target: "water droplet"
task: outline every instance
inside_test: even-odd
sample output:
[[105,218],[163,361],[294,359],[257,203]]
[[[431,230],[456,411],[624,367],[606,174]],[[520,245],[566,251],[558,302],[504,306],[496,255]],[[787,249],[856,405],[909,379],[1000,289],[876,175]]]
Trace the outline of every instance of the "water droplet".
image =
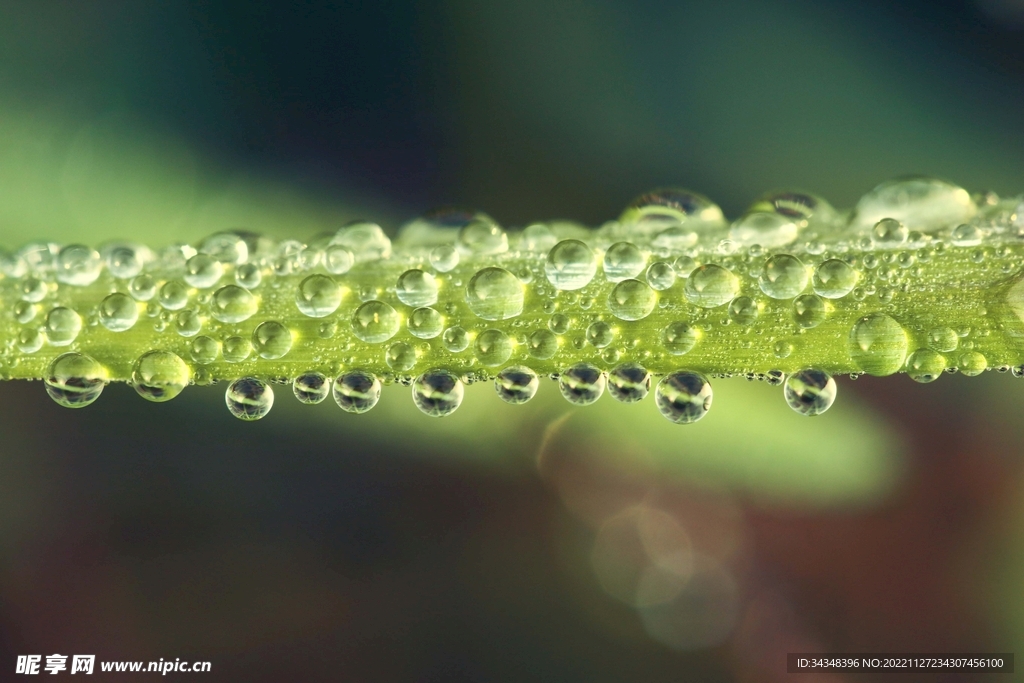
[[891,375],[901,369],[906,358],[908,347],[908,342],[906,333],[899,323],[887,315],[876,313],[861,318],[851,330],[849,337],[849,349],[850,357],[859,368],[868,374],[879,376]]
[[915,382],[928,383],[937,379],[946,367],[946,360],[941,354],[930,348],[916,350],[907,360],[907,373]]
[[799,414],[807,416],[814,416],[822,414],[830,408],[836,398],[837,386],[833,378],[826,372],[815,369],[805,369],[794,373],[785,380],[784,395],[789,406]]
[[381,392],[381,382],[375,375],[361,370],[352,370],[338,377],[334,384],[333,393],[334,400],[344,411],[355,414],[361,414],[370,410],[378,403]]
[[249,340],[238,336],[231,336],[223,340],[223,346],[222,350],[225,361],[234,363],[241,362],[247,359],[252,351],[252,345]]
[[606,385],[606,377],[600,369],[587,363],[578,363],[563,371],[559,377],[559,387],[562,394],[568,401],[576,405],[588,405],[597,401],[603,393]]
[[778,254],[769,258],[759,279],[759,288],[768,296],[775,299],[791,299],[797,296],[806,288],[809,279],[807,269],[799,259],[789,254]]
[[816,268],[813,278],[813,288],[818,295],[830,299],[839,299],[850,293],[857,284],[860,276],[857,271],[845,262],[838,259],[827,259]]
[[556,335],[548,330],[537,330],[531,334],[528,340],[528,346],[531,357],[541,360],[546,360],[552,358],[557,351],[558,347],[558,341]]
[[422,339],[431,339],[436,337],[441,334],[443,327],[444,320],[441,314],[433,308],[425,307],[414,309],[409,318],[407,325],[411,334],[416,337]]
[[704,417],[710,409],[713,396],[711,385],[702,374],[689,371],[676,371],[666,376],[658,383],[655,394],[655,399],[659,410],[664,417],[677,424],[687,424],[695,422]]
[[643,271],[646,259],[638,247],[630,242],[619,242],[610,246],[605,252],[603,266],[606,279],[610,282],[618,282],[630,278],[635,278]]
[[265,382],[259,379],[251,377],[236,379],[227,388],[225,395],[226,405],[233,416],[246,421],[252,421],[260,419],[270,412],[274,402],[274,394],[272,388]]
[[467,223],[459,231],[457,238],[457,247],[466,254],[489,255],[503,253],[508,251],[508,239],[504,230],[488,218],[478,216]]
[[160,288],[158,295],[158,300],[161,306],[169,310],[179,310],[183,308],[187,305],[189,293],[188,288],[185,283],[177,280],[171,280],[164,283]]
[[756,302],[751,297],[743,296],[734,298],[729,307],[729,316],[732,321],[739,325],[746,326],[753,324],[756,320],[759,314],[759,310]]
[[779,213],[755,212],[743,217],[732,226],[729,232],[729,238],[742,247],[756,244],[766,248],[774,248],[784,246],[791,243],[798,237],[798,225],[790,218]]
[[524,306],[524,291],[522,283],[510,271],[497,267],[488,267],[477,272],[468,283],[466,291],[466,300],[472,312],[482,319],[496,321],[515,317],[521,314]]
[[628,279],[620,282],[615,286],[608,296],[607,302],[610,310],[615,316],[623,320],[630,321],[640,320],[648,316],[654,309],[657,303],[657,295],[653,289],[644,282],[633,279]]
[[133,278],[129,284],[129,292],[133,298],[139,301],[148,301],[153,298],[156,292],[156,281],[152,276],[146,273],[142,273]]
[[248,245],[244,239],[236,233],[228,232],[220,232],[206,238],[200,243],[199,252],[208,255],[220,263],[237,265],[245,263],[249,257],[249,250]]
[[109,271],[115,278],[128,279],[137,276],[142,270],[144,264],[140,250],[130,245],[117,245],[110,249],[106,256],[106,263]]
[[108,373],[100,363],[88,355],[76,352],[70,352],[57,357],[49,366],[44,381],[47,393],[59,405],[71,408],[80,408],[91,404],[99,397],[108,381]]
[[944,353],[955,351],[959,344],[959,337],[953,329],[946,327],[938,327],[929,331],[928,336],[928,346],[933,350]]
[[187,309],[179,312],[176,317],[175,324],[176,330],[178,334],[184,337],[191,337],[197,334],[201,330],[203,322],[202,318],[197,312]]
[[453,245],[439,245],[430,252],[429,259],[432,266],[439,272],[446,273],[454,269],[458,264],[460,260],[460,256],[458,251]]
[[548,327],[554,334],[565,334],[570,328],[570,321],[568,317],[560,313],[555,313],[548,319]]
[[475,353],[479,361],[485,366],[494,367],[504,364],[511,356],[513,349],[512,341],[503,331],[495,329],[488,329],[478,335],[475,341]]
[[442,340],[447,350],[453,353],[458,353],[463,351],[469,346],[469,336],[466,330],[458,325],[445,330],[443,334]]
[[257,312],[259,304],[257,298],[244,288],[236,285],[226,285],[216,291],[212,298],[210,306],[210,313],[214,319],[224,323],[233,324],[245,321]]
[[614,368],[608,375],[607,382],[609,391],[613,397],[620,402],[629,403],[640,401],[648,395],[651,384],[651,374],[647,369],[636,363],[625,363]]
[[36,303],[45,298],[48,292],[48,286],[43,280],[33,277],[26,277],[21,284],[21,298],[27,302]]
[[877,222],[872,230],[872,236],[877,246],[882,247],[894,247],[903,245],[908,240],[909,230],[904,224],[897,220],[892,218],[883,218]]
[[113,293],[104,298],[99,307],[99,318],[101,323],[105,328],[114,332],[122,332],[128,330],[138,321],[138,305],[135,300],[123,293]]
[[55,307],[48,314],[46,320],[46,336],[52,346],[66,346],[75,341],[82,328],[82,320],[78,313],[68,307]]
[[330,392],[331,388],[331,384],[327,377],[321,373],[317,372],[308,372],[294,378],[292,385],[294,395],[301,403],[309,405],[318,404],[324,400]]
[[19,301],[14,306],[13,312],[16,320],[23,324],[27,323],[33,320],[38,313],[39,306],[25,301]]
[[416,379],[412,386],[412,396],[415,404],[424,414],[434,417],[443,417],[451,414],[456,411],[461,404],[464,396],[464,387],[462,381],[451,372],[441,369],[435,369],[427,372]]
[[324,265],[327,271],[334,275],[342,275],[348,273],[355,262],[355,258],[351,251],[344,246],[336,245],[332,245],[325,250]]
[[975,376],[980,374],[988,367],[987,360],[984,355],[976,351],[969,351],[960,355],[959,360],[959,366],[960,372],[966,376]]
[[379,226],[373,223],[365,222],[357,222],[341,228],[331,240],[329,245],[339,245],[348,249],[353,256],[356,263],[387,258],[391,255],[392,245],[390,240]]
[[696,260],[689,256],[685,255],[682,255],[674,260],[674,267],[677,277],[684,278],[688,278],[699,265]]
[[209,364],[215,361],[220,350],[218,342],[213,338],[204,335],[195,337],[190,344],[190,355],[195,362],[201,364]]
[[415,364],[417,359],[415,350],[409,343],[399,341],[391,344],[388,348],[385,356],[385,360],[389,368],[398,372],[404,372],[410,370]]
[[950,238],[951,242],[956,246],[963,247],[976,246],[981,243],[983,236],[981,229],[976,226],[967,224],[961,224],[952,231]]
[[807,329],[813,328],[824,322],[828,312],[824,300],[819,296],[812,294],[805,294],[797,297],[794,301],[793,306],[794,320],[801,327]]
[[44,336],[39,330],[33,329],[23,329],[18,333],[17,347],[20,352],[26,354],[36,353],[42,346],[45,340]]
[[341,288],[330,276],[315,274],[307,277],[301,282],[296,293],[295,301],[300,312],[307,316],[314,318],[323,318],[335,312],[341,303],[343,293]]
[[661,188],[643,195],[634,200],[622,215],[620,221],[624,223],[636,223],[643,227],[652,226],[656,227],[674,223],[681,223],[689,220],[719,225],[724,219],[721,209],[706,197],[697,193],[682,189]]
[[98,252],[86,246],[80,245],[69,245],[60,250],[57,260],[56,279],[63,284],[78,286],[87,286],[96,281],[102,270],[103,262]]
[[674,267],[669,263],[662,260],[651,265],[647,270],[646,278],[649,284],[652,288],[658,291],[664,291],[670,289],[675,283],[677,277]]
[[279,359],[285,356],[291,349],[293,342],[292,332],[284,325],[276,321],[265,321],[256,327],[252,336],[252,345],[260,357],[269,360]]
[[775,212],[790,219],[807,222],[813,219],[820,222],[829,222],[835,218],[835,211],[829,203],[818,196],[807,193],[795,191],[781,191],[767,194],[760,199],[750,208],[750,212]]
[[662,332],[662,342],[666,350],[673,355],[684,355],[694,348],[700,337],[700,331],[696,328],[684,322],[677,321],[668,324]]
[[200,289],[210,288],[219,281],[223,274],[223,265],[208,254],[198,254],[187,260],[184,279],[190,286]]
[[595,348],[604,348],[611,344],[614,338],[614,334],[610,326],[605,321],[596,321],[589,326],[586,333],[587,339]]
[[773,346],[773,353],[777,358],[784,359],[789,357],[792,353],[794,349],[793,344],[786,340],[777,340]]
[[662,252],[677,252],[691,247],[697,243],[698,239],[697,233],[688,226],[676,225],[660,231],[651,242],[651,246],[655,249]]
[[583,242],[573,239],[567,239],[558,243],[549,251],[545,266],[545,271],[548,281],[559,290],[578,290],[590,283],[596,273],[597,267],[597,261],[594,252]]
[[420,269],[412,269],[405,272],[399,277],[396,290],[397,296],[401,302],[409,306],[418,307],[432,306],[437,302],[438,294],[438,285],[434,276]]
[[532,224],[524,229],[521,239],[520,248],[527,251],[536,252],[544,252],[548,251],[557,243],[557,239],[549,227],[543,224]]
[[531,369],[525,366],[510,366],[500,371],[495,378],[494,385],[498,396],[504,401],[511,404],[524,404],[535,396],[539,387],[539,379],[537,374]]
[[738,294],[740,287],[739,280],[734,274],[718,265],[710,264],[698,267],[690,274],[685,287],[686,298],[692,303],[703,308],[712,308],[723,305],[729,302]]
[[234,278],[237,285],[250,290],[258,288],[262,281],[262,270],[258,264],[254,263],[245,263],[238,266],[235,270]]
[[401,318],[395,309],[388,304],[378,300],[371,300],[362,304],[355,312],[352,319],[352,329],[356,337],[367,343],[380,343],[388,340],[397,334],[401,326]]
[[132,385],[138,394],[149,401],[162,402],[176,398],[190,381],[190,368],[179,356],[171,352],[162,350],[154,350],[144,353],[134,364],[131,379]]
[[911,225],[920,230],[927,230],[963,222],[975,214],[976,208],[968,193],[964,189],[937,179],[919,177],[891,180],[880,184],[860,199],[851,215],[850,224],[865,231],[883,218],[892,218]]

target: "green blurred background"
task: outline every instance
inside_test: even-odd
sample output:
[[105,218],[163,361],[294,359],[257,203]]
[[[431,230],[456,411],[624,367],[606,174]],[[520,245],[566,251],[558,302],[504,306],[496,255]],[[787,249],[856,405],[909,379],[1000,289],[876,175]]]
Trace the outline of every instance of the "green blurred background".
[[[0,680],[12,680],[16,654],[96,654],[99,659],[197,659],[213,661],[213,673],[179,677],[231,681],[771,681],[784,679],[786,651],[1012,651],[1024,644],[1024,479],[1021,457],[1023,386],[1005,374],[916,385],[904,377],[840,381],[840,398],[828,415],[806,420],[788,410],[777,387],[718,380],[714,410],[699,424],[680,428],[660,418],[650,403],[570,408],[548,382],[527,406],[503,405],[487,385],[473,385],[460,412],[440,422],[417,413],[403,387],[388,387],[375,411],[355,418],[328,404],[301,407],[281,390],[274,411],[260,423],[242,424],[223,408],[222,387],[191,388],[170,404],[146,404],[126,386],[111,386],[94,406],[77,412],[56,407],[37,383],[4,383],[0,396]],[[478,207],[510,227],[549,217],[599,224],[651,186],[685,186],[708,194],[734,218],[761,192],[804,187],[845,208],[882,179],[918,172],[1010,196],[1024,189],[1024,5],[1017,0],[707,2],[599,1],[313,3],[0,1],[0,245],[10,249],[35,238],[94,243],[125,236],[157,246],[239,226],[298,240],[363,216],[390,231],[439,204]]]

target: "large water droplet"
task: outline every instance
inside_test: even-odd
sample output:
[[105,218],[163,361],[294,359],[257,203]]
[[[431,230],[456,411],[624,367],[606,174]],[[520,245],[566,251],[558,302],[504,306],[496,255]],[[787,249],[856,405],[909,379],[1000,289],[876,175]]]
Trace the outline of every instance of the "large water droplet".
[[757,244],[767,248],[774,248],[784,246],[791,243],[798,237],[798,226],[792,219],[779,213],[755,212],[743,217],[732,226],[729,232],[729,238],[742,247]]
[[451,414],[456,411],[461,404],[464,396],[464,387],[462,381],[452,373],[443,369],[435,369],[427,372],[416,379],[412,386],[412,396],[415,404],[424,414],[434,417],[443,417]]
[[108,380],[108,373],[100,363],[91,357],[77,352],[70,352],[57,357],[49,366],[44,381],[47,393],[57,404],[71,408],[80,408],[91,404],[99,397]]
[[488,329],[477,336],[474,346],[476,356],[482,365],[494,367],[504,364],[511,356],[513,349],[512,341],[503,331],[495,329]]
[[379,379],[373,374],[360,370],[354,370],[345,373],[337,378],[334,384],[333,396],[337,404],[348,413],[361,414],[370,410],[378,403],[381,392],[381,384]]
[[861,318],[851,329],[848,346],[851,359],[863,371],[874,376],[887,376],[899,371],[903,365],[907,355],[908,343],[906,332],[896,320],[884,314],[876,313]]
[[321,373],[317,372],[308,372],[296,377],[293,381],[293,392],[297,400],[304,404],[317,404],[323,401],[327,397],[330,392],[331,384],[327,377]]
[[260,357],[270,360],[280,359],[290,351],[293,343],[293,336],[291,331],[282,323],[275,321],[265,321],[256,327],[252,336],[252,344],[254,349]]
[[655,394],[655,399],[659,410],[664,417],[677,424],[687,424],[695,422],[704,417],[711,408],[713,394],[711,386],[707,379],[700,373],[688,371],[676,371],[666,376],[658,383]]
[[830,408],[836,398],[837,386],[833,378],[826,372],[815,369],[805,369],[794,373],[787,378],[784,385],[784,396],[789,406],[799,414],[807,416],[815,416],[825,412]]
[[372,300],[364,303],[354,313],[351,323],[354,335],[361,340],[368,343],[380,343],[388,340],[397,334],[401,326],[401,319],[396,310],[386,303],[378,300]]
[[851,226],[868,232],[882,218],[892,218],[912,226],[918,230],[929,230],[963,222],[975,214],[976,207],[966,190],[937,179],[920,177],[887,181],[877,186],[859,200],[850,218]]
[[343,293],[341,287],[329,276],[315,274],[307,277],[300,283],[295,299],[297,307],[304,315],[315,318],[323,318],[335,312],[341,303]]
[[212,235],[204,239],[199,246],[199,252],[210,256],[221,263],[238,265],[246,262],[249,257],[249,246],[241,236],[232,232],[220,232]]
[[82,320],[78,313],[68,307],[55,307],[48,314],[46,320],[46,335],[51,345],[60,347],[69,345],[75,341],[82,328]]
[[135,300],[123,293],[116,292],[104,298],[99,307],[99,318],[101,323],[105,328],[114,332],[122,332],[131,328],[138,321],[138,305]]
[[608,390],[615,399],[621,402],[630,403],[640,401],[648,395],[651,384],[651,374],[647,369],[636,363],[624,363],[611,370],[607,379]]
[[583,242],[573,239],[567,239],[558,243],[549,251],[545,266],[546,277],[553,286],[560,290],[576,290],[584,287],[592,281],[597,269],[597,260],[593,250]]
[[258,300],[248,290],[236,285],[226,285],[216,291],[211,300],[210,313],[214,319],[224,323],[234,324],[245,321],[258,311]]
[[694,304],[703,308],[713,308],[728,303],[738,294],[740,286],[739,279],[729,271],[715,264],[709,264],[698,267],[690,274],[685,287],[685,294],[687,299]]
[[646,258],[637,246],[630,242],[619,242],[610,246],[605,252],[603,266],[606,278],[609,282],[619,282],[626,279],[637,277],[644,269],[646,262]]
[[401,302],[409,306],[418,307],[432,306],[437,302],[438,294],[438,285],[434,276],[420,269],[412,269],[404,272],[399,278],[396,289],[397,296]]
[[521,314],[524,306],[524,291],[522,283],[510,272],[502,268],[488,267],[477,272],[468,283],[466,293],[466,301],[473,313],[484,320],[497,321],[515,317]]
[[521,404],[527,402],[535,396],[539,387],[539,378],[533,370],[525,366],[510,366],[499,372],[494,381],[495,388],[498,395],[503,401],[512,404]]
[[431,339],[440,335],[443,329],[444,319],[442,315],[435,309],[427,307],[422,307],[414,310],[410,315],[407,325],[411,334],[421,339]]
[[62,283],[77,286],[87,286],[96,281],[102,270],[103,262],[98,252],[86,246],[80,245],[70,245],[61,249],[57,258],[56,279]]
[[545,252],[549,250],[557,243],[557,239],[548,226],[543,224],[533,224],[525,228],[521,237],[520,245],[520,249],[533,252]]
[[778,254],[769,258],[759,279],[759,287],[767,296],[777,299],[790,299],[796,297],[806,288],[809,279],[807,269],[799,259],[789,254]]
[[660,261],[653,264],[648,268],[646,276],[648,282],[652,288],[658,291],[664,291],[669,289],[675,284],[677,277],[676,272],[672,264],[664,261]]
[[135,362],[132,372],[132,385],[138,394],[149,401],[158,402],[168,401],[179,395],[190,380],[190,368],[179,356],[171,352],[162,350],[153,350],[144,354]]
[[907,374],[915,381],[921,383],[927,383],[937,380],[946,367],[946,361],[944,356],[929,347],[915,351],[907,360]]
[[508,239],[504,230],[490,219],[478,216],[467,223],[459,231],[457,239],[457,246],[463,253],[481,255],[492,255],[506,252],[508,248]]
[[762,197],[750,207],[749,212],[771,212],[779,214],[792,220],[805,222],[813,220],[817,222],[831,222],[835,217],[835,211],[829,203],[820,197],[808,193],[796,191],[780,191],[770,193]]
[[633,279],[627,279],[618,283],[609,294],[607,301],[610,311],[620,319],[628,321],[640,320],[648,316],[654,309],[657,304],[657,295],[653,289],[644,282]]
[[661,188],[643,195],[634,200],[621,216],[620,221],[624,223],[639,223],[642,229],[648,226],[657,227],[689,220],[719,225],[724,219],[721,209],[706,197],[697,193],[681,189]]
[[579,363],[563,371],[559,377],[559,387],[562,394],[568,401],[576,405],[588,405],[597,401],[603,393],[606,385],[606,377],[600,369],[587,363]]
[[813,278],[813,288],[818,295],[830,299],[839,299],[850,293],[858,283],[859,273],[847,263],[838,259],[827,259],[816,268]]
[[339,245],[349,250],[353,256],[356,263],[387,258],[391,255],[392,245],[390,240],[379,226],[373,223],[365,222],[356,222],[340,229],[330,241],[330,245]]
[[247,421],[252,421],[260,419],[270,412],[274,402],[274,394],[272,389],[265,381],[252,377],[236,379],[228,387],[225,394],[226,404],[231,414],[240,419]]

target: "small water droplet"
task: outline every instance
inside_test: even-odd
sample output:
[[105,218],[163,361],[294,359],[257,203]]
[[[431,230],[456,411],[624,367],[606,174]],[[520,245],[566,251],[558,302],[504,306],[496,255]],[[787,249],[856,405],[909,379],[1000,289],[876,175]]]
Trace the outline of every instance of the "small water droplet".
[[202,317],[195,311],[186,309],[179,312],[175,318],[175,329],[180,336],[187,337],[191,337],[197,334],[201,330],[203,322]]
[[226,285],[216,291],[211,301],[210,312],[213,318],[221,322],[232,324],[242,322],[248,319],[258,311],[258,300],[248,290],[236,285]]
[[410,370],[415,364],[417,359],[415,350],[410,344],[400,341],[391,344],[388,348],[385,356],[385,360],[389,368],[397,372],[404,372]]
[[757,304],[751,297],[745,296],[741,296],[734,299],[729,306],[729,316],[732,321],[738,325],[747,326],[753,324],[756,320],[759,314],[759,309]]
[[626,403],[632,403],[644,399],[649,393],[652,378],[650,372],[642,366],[636,363],[624,363],[612,369],[608,375],[607,382],[609,392],[616,400]]
[[439,312],[432,308],[426,307],[416,309],[410,314],[407,325],[411,334],[416,337],[422,339],[431,339],[436,337],[442,333],[444,322],[444,318]]
[[284,357],[291,349],[293,342],[293,334],[286,326],[277,321],[265,321],[256,327],[252,335],[252,346],[259,356],[268,360],[275,360]]
[[647,270],[646,278],[649,284],[652,288],[658,291],[664,291],[670,289],[675,283],[677,277],[674,267],[670,263],[663,261],[658,261],[651,265]]
[[274,402],[274,394],[272,389],[265,381],[252,377],[236,379],[227,388],[225,395],[226,404],[231,414],[240,419],[247,421],[252,421],[260,419],[270,412]]
[[443,417],[454,413],[461,404],[464,396],[464,386],[461,380],[448,370],[440,369],[435,369],[427,372],[417,378],[412,385],[412,396],[415,404],[424,414],[434,417]]
[[961,224],[952,231],[950,238],[951,242],[956,246],[964,247],[975,246],[981,243],[983,236],[981,229],[976,226],[968,224]]
[[356,222],[340,229],[330,241],[328,251],[332,245],[339,245],[349,250],[356,263],[389,258],[392,251],[392,245],[390,240],[379,226],[373,223],[365,222]]
[[186,283],[198,289],[203,289],[211,287],[219,281],[223,274],[223,264],[207,254],[197,254],[187,261],[183,277]]
[[314,318],[323,318],[335,312],[340,305],[343,295],[342,289],[331,277],[319,274],[314,274],[303,279],[298,288],[295,298],[296,304],[300,312],[307,316]]
[[956,350],[959,344],[959,337],[955,331],[948,327],[938,327],[930,330],[927,339],[929,348],[942,353],[948,353]]
[[596,321],[588,327],[586,332],[587,340],[596,348],[604,348],[611,344],[614,338],[614,334],[611,328],[606,322],[600,321]]
[[349,272],[355,262],[355,258],[352,252],[346,247],[339,245],[331,245],[325,250],[324,261],[325,270],[334,275],[343,275]]
[[690,371],[676,371],[666,376],[658,383],[655,394],[655,399],[660,413],[672,422],[679,424],[690,424],[703,418],[710,409],[713,397],[711,385],[702,374]]
[[445,330],[443,334],[442,340],[447,350],[453,353],[458,353],[463,351],[469,346],[469,335],[465,329],[459,326],[455,326]]
[[139,301],[148,301],[153,298],[156,292],[156,281],[152,276],[146,273],[142,273],[133,278],[129,284],[129,292],[133,298]]
[[508,239],[504,230],[490,219],[481,215],[474,218],[467,223],[459,230],[456,243],[459,250],[467,254],[484,255],[491,255],[503,253],[508,251]]
[[806,294],[797,297],[794,301],[793,306],[793,313],[795,322],[802,328],[807,329],[813,328],[825,321],[828,312],[826,305],[822,298],[813,294]]
[[524,228],[520,245],[521,249],[532,252],[545,252],[549,250],[557,243],[557,239],[549,227],[543,224],[534,224]]
[[981,374],[988,366],[986,357],[981,353],[976,351],[969,351],[960,355],[959,360],[959,366],[960,372],[966,376],[975,376]]
[[905,225],[896,219],[890,218],[883,218],[876,223],[872,230],[872,236],[877,246],[884,248],[889,248],[903,245],[908,240],[909,230]]
[[784,246],[796,240],[798,233],[798,226],[790,217],[774,212],[753,212],[743,217],[732,226],[729,232],[729,238],[740,246],[748,246],[756,244],[766,248],[774,248]]
[[201,364],[209,364],[215,361],[220,350],[220,345],[216,340],[210,337],[204,335],[195,337],[190,344],[190,355],[195,362]]
[[161,306],[168,310],[179,310],[185,307],[188,302],[189,291],[186,284],[178,280],[171,280],[164,283],[160,288],[158,295],[158,300]]
[[338,377],[334,384],[333,391],[334,400],[344,411],[355,414],[362,414],[372,409],[378,403],[381,392],[381,381],[374,375],[362,370],[352,370]]
[[21,298],[25,301],[35,303],[43,300],[46,296],[49,290],[47,284],[42,280],[31,276],[24,279],[21,284]]
[[539,387],[539,378],[533,370],[525,366],[509,366],[500,371],[495,378],[494,383],[497,394],[504,401],[511,404],[524,404],[535,396]]
[[835,380],[826,372],[815,369],[804,369],[794,373],[785,380],[784,395],[787,403],[793,410],[802,415],[809,416],[814,416],[822,414],[830,408],[836,398],[837,388]]

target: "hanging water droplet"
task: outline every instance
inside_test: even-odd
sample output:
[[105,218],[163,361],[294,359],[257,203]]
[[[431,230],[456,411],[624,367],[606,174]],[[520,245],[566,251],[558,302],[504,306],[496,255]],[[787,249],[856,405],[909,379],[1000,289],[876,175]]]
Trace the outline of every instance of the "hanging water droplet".
[[877,246],[884,248],[901,246],[908,240],[909,230],[904,224],[897,220],[892,218],[883,218],[876,223],[872,230],[872,236]]
[[597,260],[593,250],[583,242],[573,239],[567,239],[558,243],[549,251],[545,266],[545,271],[548,281],[559,290],[578,290],[590,283],[596,273],[597,267]]
[[276,321],[265,321],[256,327],[252,336],[252,346],[259,356],[268,360],[282,359],[290,350],[293,343],[293,336],[291,331],[284,325]]
[[100,363],[88,355],[76,352],[70,352],[57,357],[48,367],[44,382],[48,395],[61,406],[72,408],[80,408],[91,404],[99,397],[108,381],[108,373]]
[[78,286],[87,286],[96,281],[102,270],[103,262],[98,252],[84,245],[70,245],[61,249],[57,258],[56,279],[63,284]]
[[503,331],[495,329],[488,329],[478,335],[475,341],[475,354],[480,363],[489,367],[495,367],[504,364],[511,356],[513,349],[512,341]]
[[415,307],[433,306],[437,301],[438,295],[438,285],[434,276],[419,269],[412,269],[404,272],[399,278],[396,289],[397,296],[402,303]]
[[397,334],[401,326],[401,319],[396,310],[386,303],[378,300],[364,302],[355,312],[352,319],[352,329],[356,337],[367,343],[380,343],[388,340]]
[[806,288],[809,279],[807,269],[799,259],[789,254],[778,254],[769,258],[759,279],[759,288],[768,296],[775,299],[791,299],[797,296]]
[[245,288],[235,285],[226,285],[216,291],[211,300],[210,307],[210,313],[214,319],[224,323],[233,324],[245,321],[258,311],[259,303],[256,297]]
[[616,400],[626,403],[632,403],[642,400],[648,395],[651,384],[651,374],[647,369],[636,363],[625,363],[615,367],[608,375],[607,382],[609,392]]
[[74,342],[82,328],[82,320],[78,313],[68,307],[55,307],[47,314],[45,327],[47,338],[52,346],[67,346]]
[[825,321],[828,312],[824,300],[819,296],[812,294],[800,295],[794,300],[793,307],[794,320],[801,327],[807,329],[813,328]]
[[184,276],[185,282],[198,289],[203,289],[211,287],[219,281],[223,274],[223,264],[207,254],[198,254],[187,260]]
[[135,300],[125,294],[116,292],[104,298],[99,307],[99,318],[101,323],[105,328],[114,332],[122,332],[128,330],[138,321],[138,305]]
[[714,308],[728,303],[738,294],[740,287],[739,279],[731,272],[715,264],[707,264],[697,268],[689,275],[685,288],[686,298],[692,303],[703,308]]
[[307,372],[294,378],[292,385],[294,395],[301,403],[309,405],[318,404],[326,398],[331,390],[331,384],[327,377],[321,373],[317,372]]
[[504,230],[490,219],[482,216],[478,216],[467,223],[459,230],[456,243],[459,250],[467,254],[484,255],[491,255],[503,253],[508,250],[508,239]]
[[926,231],[963,222],[975,214],[976,207],[966,190],[937,179],[920,177],[891,180],[880,184],[860,199],[851,215],[850,225],[866,231],[883,218],[892,218]]
[[495,378],[494,385],[498,396],[504,401],[511,404],[524,404],[535,396],[539,387],[539,378],[533,370],[525,366],[510,366],[500,371]]
[[729,316],[732,321],[739,325],[746,326],[753,324],[756,320],[759,314],[759,309],[756,302],[750,297],[744,296],[734,298],[729,307]]
[[603,393],[606,385],[606,379],[604,374],[598,367],[585,363],[578,363],[563,371],[559,377],[559,387],[562,394],[568,401],[576,405],[588,405],[597,401]]
[[447,350],[453,353],[458,353],[463,351],[469,346],[469,336],[466,330],[458,325],[445,330],[443,334],[442,340]]
[[365,222],[356,222],[340,229],[330,241],[328,248],[332,245],[339,245],[349,250],[357,263],[388,258],[392,251],[392,245],[390,240],[379,226],[373,223]]
[[225,395],[226,406],[234,417],[247,421],[258,420],[268,414],[274,404],[274,394],[272,389],[265,381],[251,377],[245,377],[233,381],[227,388]]
[[214,339],[207,336],[197,336],[192,341],[190,345],[190,355],[195,362],[201,364],[209,364],[215,361],[220,350],[220,344]]
[[333,393],[334,400],[344,411],[355,414],[362,414],[372,409],[378,403],[381,392],[381,381],[374,375],[362,370],[352,370],[338,377],[334,384]]
[[655,394],[655,399],[660,413],[670,421],[679,424],[690,424],[703,418],[709,412],[712,402],[713,394],[711,386],[707,379],[700,373],[688,371],[676,371],[666,376],[658,383]]
[[981,374],[988,366],[987,360],[984,355],[976,351],[969,351],[960,355],[959,360],[959,368],[961,373],[966,376],[975,376]]
[[495,321],[512,318],[521,314],[524,306],[524,289],[522,284],[510,271],[497,267],[488,267],[477,272],[468,283],[466,291],[466,301],[473,313],[484,320]]
[[807,416],[814,416],[822,414],[830,408],[836,398],[837,386],[833,378],[826,372],[815,369],[804,369],[792,374],[785,380],[784,395],[789,406],[799,414]]
[[902,368],[907,354],[908,342],[906,333],[897,321],[884,314],[876,313],[861,318],[850,331],[848,346],[850,357],[859,368],[868,374],[879,376],[891,375]]
[[314,318],[323,318],[335,312],[340,305],[343,293],[341,287],[329,276],[315,274],[307,277],[300,283],[295,299],[297,307],[304,315]]
[[948,327],[938,327],[930,330],[928,334],[928,346],[936,351],[944,353],[955,351],[959,344],[959,337],[955,331]]
[[928,383],[936,380],[946,368],[946,361],[944,356],[932,349],[926,348],[915,351],[907,360],[907,373],[915,382]]
[[461,404],[464,396],[464,387],[462,381],[451,372],[441,369],[435,369],[427,372],[416,379],[412,386],[412,396],[415,404],[424,414],[434,417],[443,417],[451,414],[456,411]]
[[546,360],[552,358],[558,350],[558,340],[555,334],[548,330],[537,330],[532,333],[528,339],[528,346],[530,355],[534,358],[541,360]]
[[414,309],[409,317],[407,325],[411,334],[416,337],[422,339],[431,339],[440,335],[443,329],[444,319],[440,313],[433,308],[425,307]]
[[409,343],[399,341],[394,343],[389,346],[385,355],[385,360],[389,368],[398,372],[405,372],[411,369],[415,364],[417,359],[415,350]]
[[839,299],[850,293],[858,283],[859,273],[847,263],[838,259],[827,259],[816,268],[813,278],[813,288],[817,294],[828,299]]
[[603,266],[606,279],[610,282],[619,282],[626,279],[637,277],[644,269],[646,258],[636,245],[630,242],[619,242],[610,246],[605,252]]
[[644,282],[633,279],[627,279],[618,283],[609,294],[607,301],[609,309],[615,316],[622,320],[631,321],[641,320],[652,313],[657,304],[657,295],[653,289]]
[[774,248],[784,246],[796,240],[798,233],[798,225],[790,218],[779,213],[755,212],[743,217],[730,228],[729,238],[740,246],[760,245],[765,248]]
[[694,348],[700,337],[700,331],[696,328],[684,322],[678,321],[669,324],[662,330],[662,341],[663,345],[668,352],[673,355],[684,355]]
[[168,401],[179,395],[190,380],[190,368],[179,356],[171,352],[162,350],[154,350],[145,353],[137,359],[133,367],[131,379],[132,385],[138,394],[149,401],[158,402]]

